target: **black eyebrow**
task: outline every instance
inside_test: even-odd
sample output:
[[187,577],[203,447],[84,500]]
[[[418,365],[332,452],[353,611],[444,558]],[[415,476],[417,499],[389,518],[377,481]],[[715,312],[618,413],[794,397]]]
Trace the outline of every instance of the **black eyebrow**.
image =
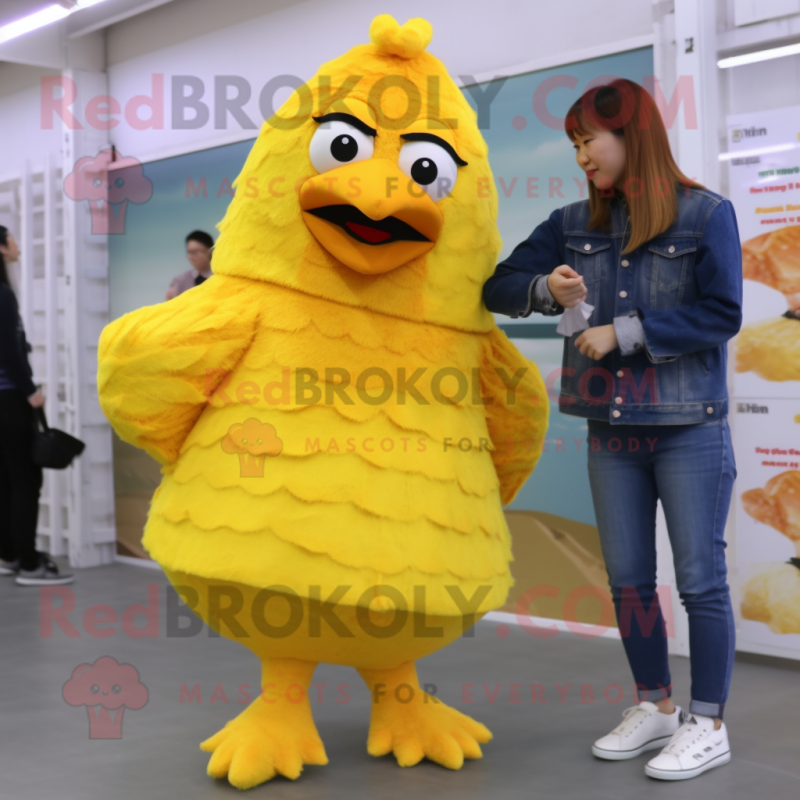
[[326,122],[335,121],[340,121],[348,123],[359,130],[363,133],[374,137],[377,136],[377,130],[368,125],[355,116],[344,112],[333,112],[317,117],[311,117],[317,122],[321,124]]
[[445,140],[433,134],[424,132],[411,132],[413,133],[401,134],[401,138],[408,141],[427,141],[438,145],[445,149],[453,159],[459,166],[466,166],[468,163],[460,157],[451,145]]

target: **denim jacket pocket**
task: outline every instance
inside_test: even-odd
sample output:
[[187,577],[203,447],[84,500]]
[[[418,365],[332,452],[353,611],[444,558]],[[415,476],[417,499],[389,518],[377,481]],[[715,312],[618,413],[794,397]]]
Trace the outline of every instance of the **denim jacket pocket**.
[[591,305],[597,306],[599,288],[608,276],[611,263],[611,241],[588,236],[579,236],[571,235],[565,243],[567,263],[583,277],[587,292],[586,302]]
[[654,309],[672,309],[678,306],[681,302],[686,284],[692,274],[697,246],[696,239],[667,238],[662,240],[653,240],[648,246],[649,256],[649,271],[648,280],[650,288],[649,306]]

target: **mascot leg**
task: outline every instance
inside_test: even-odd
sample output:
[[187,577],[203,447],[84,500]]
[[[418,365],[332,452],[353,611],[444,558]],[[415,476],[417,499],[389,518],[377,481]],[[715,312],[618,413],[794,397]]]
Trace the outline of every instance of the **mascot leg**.
[[226,724],[224,728],[199,745],[202,750],[212,753],[207,770],[210,777],[221,778],[227,776],[230,783],[240,789],[251,788],[280,774],[291,779],[297,779],[305,764],[325,765],[329,761],[313,720],[308,694],[316,663],[290,658],[262,659],[262,693],[238,716]]
[[367,749],[372,756],[380,756],[393,752],[400,766],[413,766],[425,757],[451,769],[460,769],[465,758],[477,759],[483,757],[479,743],[488,742],[492,737],[491,732],[482,724],[445,704],[420,688],[414,662],[410,661],[391,669],[358,669],[359,673],[369,688],[372,696],[372,707]]

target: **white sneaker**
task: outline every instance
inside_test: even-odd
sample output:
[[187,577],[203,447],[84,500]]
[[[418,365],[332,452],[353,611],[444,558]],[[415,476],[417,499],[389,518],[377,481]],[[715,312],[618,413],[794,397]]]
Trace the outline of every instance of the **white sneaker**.
[[660,712],[657,705],[649,701],[644,701],[623,711],[623,721],[608,734],[595,741],[592,747],[592,752],[596,757],[609,760],[623,760],[633,758],[646,751],[663,747],[670,742],[673,735],[680,727],[686,714],[678,705],[672,715]]
[[715,730],[713,718],[697,714],[690,714],[661,753],[649,761],[645,767],[645,773],[650,777],[668,780],[677,780],[693,778],[712,768],[726,764],[731,760],[730,750],[726,726],[723,721],[719,730]]

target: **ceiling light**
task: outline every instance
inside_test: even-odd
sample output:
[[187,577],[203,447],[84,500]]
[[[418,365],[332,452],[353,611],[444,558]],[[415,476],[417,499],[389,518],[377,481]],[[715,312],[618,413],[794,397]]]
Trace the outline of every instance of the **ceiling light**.
[[744,65],[800,53],[800,43],[791,45],[768,49],[722,59],[717,62],[718,68],[727,68]]
[[64,7],[70,3],[52,5],[42,10],[0,27],[0,44],[55,22],[71,14],[105,1],[103,0],[78,0],[69,7]]

